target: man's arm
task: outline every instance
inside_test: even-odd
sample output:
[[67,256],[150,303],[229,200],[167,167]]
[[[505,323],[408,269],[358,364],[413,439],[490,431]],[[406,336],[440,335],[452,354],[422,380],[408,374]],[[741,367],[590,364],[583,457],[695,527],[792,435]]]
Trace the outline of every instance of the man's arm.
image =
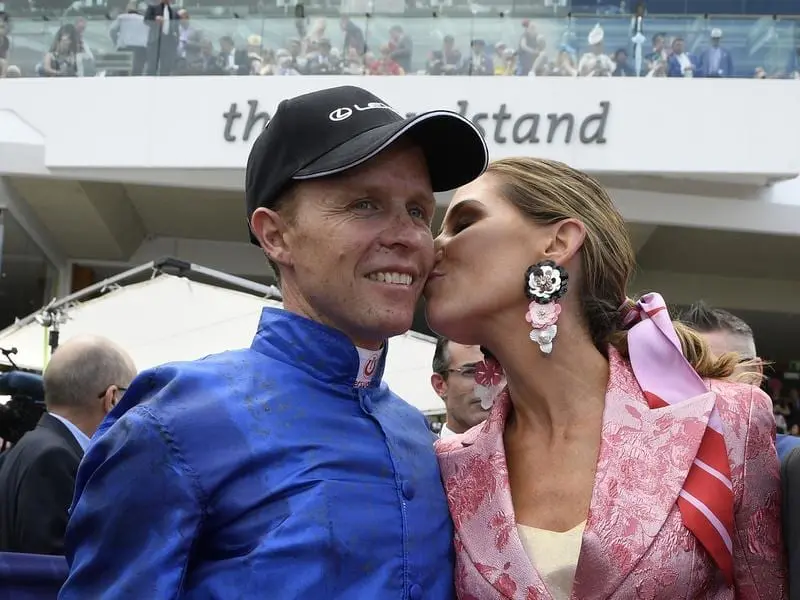
[[69,508],[72,501],[78,462],[77,457],[64,448],[52,447],[38,455],[26,470],[20,482],[15,526],[19,543],[16,551],[34,554],[63,555],[64,551],[63,540],[67,525]]
[[[192,547],[197,537],[203,515],[201,493],[193,474],[183,460],[177,442],[168,429],[147,406],[136,406],[123,415],[104,433],[94,440],[78,471],[73,511],[67,530],[65,547],[71,573],[59,595],[59,600],[135,600],[178,597]],[[147,394],[150,379],[157,377],[153,373],[140,375],[122,401],[127,404],[134,400],[129,395]],[[167,394],[169,386],[159,388],[156,394]]]

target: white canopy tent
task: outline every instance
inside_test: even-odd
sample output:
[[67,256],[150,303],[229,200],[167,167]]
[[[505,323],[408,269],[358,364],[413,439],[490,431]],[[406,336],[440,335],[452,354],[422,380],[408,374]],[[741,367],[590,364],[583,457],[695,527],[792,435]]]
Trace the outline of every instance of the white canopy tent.
[[[225,350],[249,347],[263,306],[281,307],[281,303],[265,298],[275,289],[197,266],[168,260],[148,264],[95,286],[93,291],[83,292],[84,298],[105,287],[105,294],[82,302],[79,293],[55,302],[0,332],[0,348],[16,348],[14,359],[18,367],[42,371],[49,355],[49,328],[44,325],[57,319],[60,343],[78,334],[103,335],[117,342],[131,354],[140,370],[167,362],[192,360]],[[435,344],[429,337],[411,332],[390,339],[384,379],[393,391],[426,414],[441,414],[445,407],[430,385],[431,363]],[[190,280],[186,275],[195,272],[251,290],[236,291]],[[152,269],[153,276],[149,281],[124,285],[123,281],[148,269]],[[182,265],[180,275],[167,274],[158,264]]]

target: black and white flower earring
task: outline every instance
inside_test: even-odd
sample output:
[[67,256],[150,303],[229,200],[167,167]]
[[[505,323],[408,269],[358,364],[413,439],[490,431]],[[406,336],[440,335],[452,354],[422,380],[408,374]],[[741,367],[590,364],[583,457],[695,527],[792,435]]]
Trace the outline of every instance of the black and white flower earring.
[[561,306],[556,301],[563,297],[567,291],[568,275],[566,271],[552,261],[546,260],[529,267],[525,275],[525,294],[531,300],[526,315],[526,321],[531,324],[532,329],[529,335],[531,340],[537,343],[544,354],[551,354],[553,346],[553,341],[557,333],[557,321],[561,311]]

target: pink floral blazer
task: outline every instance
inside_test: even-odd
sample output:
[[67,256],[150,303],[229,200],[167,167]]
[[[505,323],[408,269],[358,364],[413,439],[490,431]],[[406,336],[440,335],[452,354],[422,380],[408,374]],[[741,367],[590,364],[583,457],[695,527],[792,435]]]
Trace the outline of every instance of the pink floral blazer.
[[[753,386],[726,382],[708,382],[711,392],[668,407],[651,410],[627,362],[612,351],[597,471],[571,598],[575,600],[783,599],[785,572],[780,523],[779,463],[774,445],[774,423],[770,398]],[[457,594],[460,600],[551,600],[550,595],[525,552],[517,532],[502,435],[511,404],[506,391],[497,399],[486,422],[461,435],[452,436],[438,442],[436,448],[455,528]],[[676,500],[693,461],[715,401],[722,420],[731,469],[735,502],[735,529],[733,542],[735,583],[729,587],[710,557],[683,524]]]

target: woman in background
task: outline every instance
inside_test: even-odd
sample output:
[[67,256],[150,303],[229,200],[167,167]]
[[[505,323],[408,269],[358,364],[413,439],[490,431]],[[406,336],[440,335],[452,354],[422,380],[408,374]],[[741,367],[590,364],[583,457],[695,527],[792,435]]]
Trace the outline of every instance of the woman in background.
[[670,319],[662,298],[652,293],[635,304],[625,296],[636,260],[623,219],[602,187],[589,176],[558,162],[525,158],[498,160],[478,179],[457,192],[447,212],[437,244],[437,262],[426,289],[428,322],[435,331],[461,344],[480,344],[489,356],[476,380],[494,401],[488,420],[469,431],[436,443],[455,528],[457,594],[462,600],[607,599],[780,599],[785,597],[780,517],[780,488],[770,399],[756,387],[721,380],[733,374],[738,356],[713,357],[699,335]]

